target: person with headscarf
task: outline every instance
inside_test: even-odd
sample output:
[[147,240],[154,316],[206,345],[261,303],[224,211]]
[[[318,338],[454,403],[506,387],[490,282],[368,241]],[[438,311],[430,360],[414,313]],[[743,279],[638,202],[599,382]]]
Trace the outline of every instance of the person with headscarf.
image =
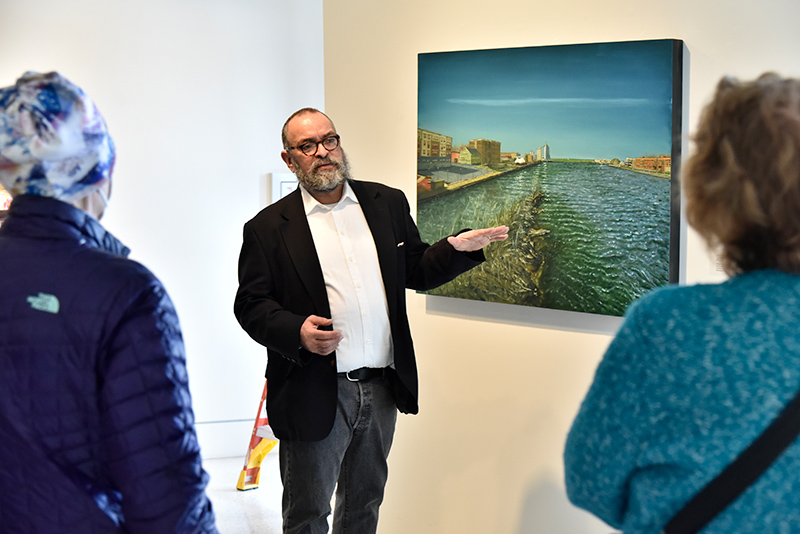
[[204,533],[217,533],[212,506],[205,492],[209,477],[202,467],[188,385],[183,342],[176,312],[161,282],[145,267],[126,258],[130,251],[99,224],[110,194],[115,149],[105,123],[91,99],[81,89],[57,73],[40,74],[28,72],[12,86],[0,89],[0,183],[13,197],[6,220],[0,228],[0,482],[0,530],[6,533]]

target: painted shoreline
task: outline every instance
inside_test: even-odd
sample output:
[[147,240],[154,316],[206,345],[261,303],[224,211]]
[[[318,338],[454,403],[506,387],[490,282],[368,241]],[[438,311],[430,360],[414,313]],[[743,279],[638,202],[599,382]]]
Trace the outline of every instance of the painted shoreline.
[[645,174],[651,176],[659,178],[671,179],[671,173],[659,172],[655,171],[651,171],[644,169],[638,169],[623,165],[604,164],[607,166],[641,174]]
[[541,160],[535,162],[517,166],[506,170],[492,172],[469,179],[453,183],[446,183],[440,188],[433,190],[423,190],[417,189],[417,200],[420,201],[437,197],[454,192],[473,185],[501,176],[537,165],[544,162]]

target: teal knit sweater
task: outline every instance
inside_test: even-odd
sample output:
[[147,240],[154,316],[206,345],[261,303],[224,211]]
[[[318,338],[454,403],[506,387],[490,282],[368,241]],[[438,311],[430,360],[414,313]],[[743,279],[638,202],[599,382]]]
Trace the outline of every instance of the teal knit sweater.
[[[739,275],[721,284],[660,288],[630,306],[623,325],[607,350],[569,434],[564,453],[567,491],[571,502],[626,533],[658,533],[666,523],[695,493],[716,476],[764,430],[800,389],[800,277],[769,270]],[[743,534],[800,533],[800,439],[788,449],[758,481],[701,532],[706,533]]]

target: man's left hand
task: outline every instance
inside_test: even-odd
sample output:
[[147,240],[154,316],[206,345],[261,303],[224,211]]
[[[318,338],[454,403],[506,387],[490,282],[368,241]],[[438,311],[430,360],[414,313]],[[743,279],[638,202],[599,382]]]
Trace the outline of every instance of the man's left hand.
[[507,239],[509,228],[506,226],[499,226],[495,227],[467,231],[455,236],[451,236],[447,238],[448,242],[457,250],[463,252],[469,252],[481,249],[490,243],[496,241],[502,241]]

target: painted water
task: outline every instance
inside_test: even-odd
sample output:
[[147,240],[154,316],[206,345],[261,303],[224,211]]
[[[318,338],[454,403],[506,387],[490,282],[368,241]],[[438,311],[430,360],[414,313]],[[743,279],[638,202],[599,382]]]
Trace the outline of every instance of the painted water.
[[477,228],[505,224],[510,227],[509,239],[486,248],[487,262],[430,293],[438,295],[617,316],[622,315],[629,304],[644,293],[669,282],[670,180],[595,163],[548,162],[522,169],[446,195],[418,202],[418,226],[424,241],[432,242],[465,228]]

